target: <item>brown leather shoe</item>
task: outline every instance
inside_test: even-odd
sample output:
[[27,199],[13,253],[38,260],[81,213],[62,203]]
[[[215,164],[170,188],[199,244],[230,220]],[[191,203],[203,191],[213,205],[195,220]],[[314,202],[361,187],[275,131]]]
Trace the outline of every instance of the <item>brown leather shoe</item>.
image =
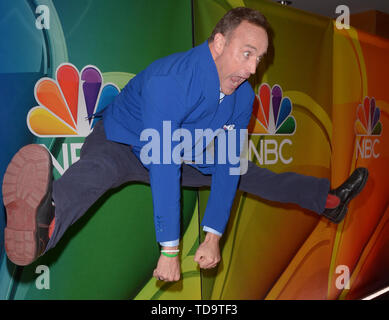
[[361,192],[365,185],[367,181],[369,173],[367,168],[361,167],[354,170],[354,171],[346,181],[336,189],[330,191],[330,193],[336,195],[340,200],[340,204],[336,208],[330,209],[325,209],[322,215],[329,219],[331,221],[337,224],[341,222],[344,218],[347,212],[348,208],[348,203]]
[[45,148],[36,144],[30,144],[19,150],[12,159],[8,166],[4,176],[2,189],[7,218],[7,225],[5,229],[5,247],[8,258],[15,264],[23,266],[30,264],[36,260],[44,251],[49,240],[48,231],[50,223],[54,217],[54,210],[51,197],[52,181],[52,165],[51,156]]

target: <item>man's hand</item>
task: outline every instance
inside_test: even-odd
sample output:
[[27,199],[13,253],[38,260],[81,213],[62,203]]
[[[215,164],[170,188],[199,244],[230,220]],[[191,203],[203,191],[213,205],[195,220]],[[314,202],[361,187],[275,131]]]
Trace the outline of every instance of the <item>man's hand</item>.
[[201,268],[205,269],[209,269],[213,268],[217,266],[221,259],[219,246],[219,242],[220,236],[216,235],[212,233],[208,232],[203,243],[201,243],[195,254],[194,261],[198,263]]
[[[157,266],[153,273],[153,278],[154,276],[157,280],[166,281],[178,281],[180,278],[180,265],[179,256],[173,257],[168,257],[161,254],[160,258],[159,258]],[[178,249],[178,245],[177,247],[162,247],[163,250],[171,250]]]

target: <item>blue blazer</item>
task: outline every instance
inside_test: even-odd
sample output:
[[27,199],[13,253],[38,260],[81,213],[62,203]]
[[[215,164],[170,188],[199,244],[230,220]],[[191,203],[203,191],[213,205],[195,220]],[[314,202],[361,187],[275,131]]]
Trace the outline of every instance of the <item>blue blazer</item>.
[[[208,41],[186,52],[173,54],[164,58],[157,60],[131,80],[103,113],[103,118],[106,135],[109,140],[132,145],[134,153],[139,157],[140,150],[148,142],[139,140],[142,130],[149,128],[156,130],[161,134],[160,145],[161,163],[152,163],[144,166],[149,170],[153,201],[156,236],[158,242],[169,241],[180,238],[180,188],[181,164],[162,164],[163,145],[162,147],[163,121],[170,121],[172,133],[175,129],[186,128],[195,138],[195,129],[210,129],[214,131],[232,123],[236,130],[247,128],[251,116],[254,97],[254,93],[249,83],[245,81],[233,94],[225,96],[220,104],[220,85],[217,70],[208,45]],[[226,164],[191,164],[203,173],[212,175],[211,191],[202,224],[223,233],[228,221],[240,176],[230,174],[229,169],[237,165],[231,165],[227,158]],[[172,142],[172,149],[180,142]],[[195,144],[193,138],[192,149]]]

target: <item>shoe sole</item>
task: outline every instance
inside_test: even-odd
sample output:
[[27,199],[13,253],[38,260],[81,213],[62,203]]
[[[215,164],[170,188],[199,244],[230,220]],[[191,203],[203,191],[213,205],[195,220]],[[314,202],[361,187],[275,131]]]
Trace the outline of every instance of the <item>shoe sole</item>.
[[17,265],[24,266],[32,263],[39,256],[38,247],[39,249],[38,225],[37,218],[40,205],[47,194],[51,184],[51,173],[52,167],[50,155],[44,147],[37,145],[27,145],[18,151],[13,158],[8,166],[4,176],[2,189],[4,205],[6,209],[7,223],[5,230],[5,248],[8,258]]
[[347,199],[341,211],[341,214],[333,221],[336,223],[340,223],[344,218],[348,210],[348,205],[350,201],[354,198],[361,192],[365,185],[367,181],[368,177],[368,169],[364,170],[364,174],[363,179],[357,190]]

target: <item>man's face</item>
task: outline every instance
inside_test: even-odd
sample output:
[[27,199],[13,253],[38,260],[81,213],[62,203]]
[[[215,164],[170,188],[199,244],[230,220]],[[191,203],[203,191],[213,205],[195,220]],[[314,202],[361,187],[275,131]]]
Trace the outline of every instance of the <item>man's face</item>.
[[236,29],[230,32],[225,37],[221,33],[216,34],[213,42],[215,53],[214,58],[219,77],[221,90],[224,94],[229,95],[233,93],[242,83],[255,73],[259,62],[268,49],[268,39],[266,31],[261,27],[252,24],[246,21],[242,21]]

